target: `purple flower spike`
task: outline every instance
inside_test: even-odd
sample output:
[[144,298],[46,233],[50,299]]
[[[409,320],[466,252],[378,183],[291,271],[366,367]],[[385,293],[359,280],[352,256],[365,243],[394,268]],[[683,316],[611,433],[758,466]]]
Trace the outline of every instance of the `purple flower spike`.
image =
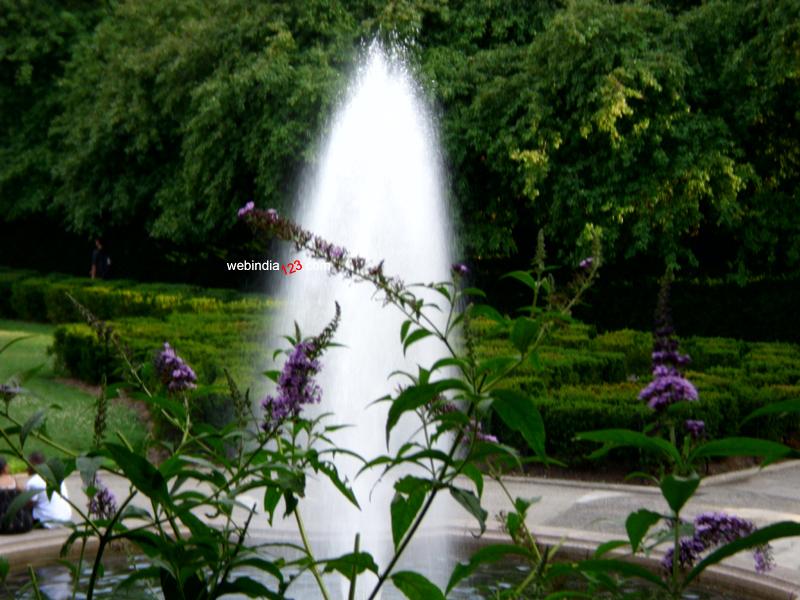
[[639,399],[647,402],[649,407],[656,411],[660,411],[675,403],[685,401],[695,401],[699,398],[697,390],[691,382],[682,375],[681,368],[689,364],[690,357],[678,351],[679,345],[678,340],[673,337],[674,331],[672,326],[669,308],[669,280],[664,280],[659,296],[654,337],[654,345],[652,355],[652,367],[653,379],[639,394]]
[[452,271],[455,275],[464,276],[468,275],[469,269],[465,264],[461,263],[456,263],[451,266]]
[[166,385],[170,392],[178,392],[196,388],[197,379],[196,375],[192,368],[176,353],[169,343],[165,342],[161,352],[157,356],[155,362],[155,367],[160,377],[163,384]]
[[94,487],[96,488],[95,494],[89,498],[88,509],[88,513],[92,516],[98,519],[103,519],[110,520],[117,512],[116,500],[112,492],[106,486],[101,483],[99,479],[96,479]]
[[[682,569],[691,568],[698,560],[703,553],[722,545],[730,543],[753,533],[756,529],[754,523],[736,516],[718,512],[708,512],[698,515],[694,520],[694,536],[681,538],[679,549],[679,564]],[[774,565],[771,548],[768,543],[755,548],[753,552],[756,572],[763,573],[771,569]],[[674,552],[670,547],[661,562],[664,568],[671,572],[673,565]]]
[[579,265],[581,269],[587,270],[591,267],[594,261],[593,257],[587,257],[580,261]]
[[267,221],[271,224],[275,224],[278,220],[278,213],[276,209],[272,208],[271,208],[266,211],[266,213]]
[[685,421],[685,426],[688,433],[695,439],[701,438],[705,431],[705,425],[704,421],[700,420],[694,420],[690,419]]
[[264,426],[267,430],[275,428],[288,418],[298,416],[304,405],[320,403],[321,399],[321,390],[313,378],[320,371],[320,362],[313,357],[315,353],[315,345],[310,342],[302,342],[297,344],[286,362],[278,379],[278,392],[276,396],[268,395],[262,402],[262,406],[266,410],[268,419]]
[[238,218],[242,218],[249,214],[253,212],[255,208],[254,202],[249,200],[243,207],[238,210]]

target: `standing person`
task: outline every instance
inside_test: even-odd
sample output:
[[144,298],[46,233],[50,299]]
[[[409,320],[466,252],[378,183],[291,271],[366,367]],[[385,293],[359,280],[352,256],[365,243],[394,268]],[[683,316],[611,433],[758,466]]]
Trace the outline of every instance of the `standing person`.
[[[60,523],[71,520],[72,512],[71,506],[67,501],[68,495],[66,483],[62,481],[59,493],[54,491],[49,500],[46,491],[47,485],[41,476],[35,473],[34,468],[29,468],[30,477],[26,485],[26,491],[39,491],[31,499],[32,512],[34,520],[46,528],[58,527]],[[45,463],[45,457],[39,452],[33,452],[28,459],[30,465],[39,465]]]
[[106,279],[109,274],[111,262],[110,258],[104,247],[104,242],[102,238],[98,237],[95,240],[95,248],[92,253],[92,262],[90,272],[90,277],[93,279]]

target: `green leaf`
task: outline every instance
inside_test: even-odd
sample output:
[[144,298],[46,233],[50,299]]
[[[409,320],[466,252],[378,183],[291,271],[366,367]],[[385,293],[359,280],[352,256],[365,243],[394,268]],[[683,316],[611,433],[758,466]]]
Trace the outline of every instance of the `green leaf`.
[[421,328],[414,331],[409,334],[405,339],[403,343],[403,351],[404,355],[409,347],[413,344],[423,339],[432,335],[432,332],[426,329]]
[[477,305],[473,305],[470,310],[470,316],[473,318],[480,317],[484,317],[501,324],[505,324],[506,320],[496,309],[489,305],[483,304],[479,304]]
[[405,320],[402,324],[400,330],[400,340],[402,344],[405,340],[409,329],[412,324],[412,320]]
[[31,432],[39,429],[44,423],[46,418],[46,414],[44,410],[40,409],[33,414],[23,425],[19,433],[20,447],[24,447],[25,441]]
[[607,429],[588,432],[581,432],[576,435],[575,439],[603,443],[604,447],[590,454],[589,458],[594,459],[604,456],[612,449],[619,447],[635,447],[663,455],[676,463],[681,463],[680,453],[676,447],[663,439],[647,436],[636,431],[621,429]]
[[272,381],[276,383],[280,377],[281,371],[277,370],[268,370],[263,372],[263,375]]
[[0,355],[11,346],[14,344],[33,337],[36,337],[36,335],[24,335],[26,336],[21,336],[13,339],[8,342],[1,347],[0,348]]
[[76,466],[81,476],[84,486],[90,486],[95,480],[96,473],[103,463],[104,459],[100,456],[92,457],[81,456],[76,459]]
[[434,384],[415,385],[404,389],[392,403],[389,409],[386,424],[386,436],[388,441],[391,431],[405,412],[414,410],[432,401],[439,393],[437,388]]
[[515,555],[530,558],[530,552],[523,547],[509,544],[493,544],[480,549],[472,555],[467,563],[458,563],[453,570],[446,589],[446,593],[449,593],[460,581],[469,576],[481,565],[487,563],[495,562],[509,555]]
[[169,497],[165,480],[161,473],[142,456],[134,453],[121,445],[108,443],[107,446],[108,452],[135,488],[154,501],[169,505]]
[[461,294],[465,296],[476,296],[480,297],[485,298],[487,297],[484,291],[478,288],[474,287],[467,287],[461,290]]
[[601,573],[616,572],[628,577],[635,577],[649,582],[662,589],[667,589],[667,586],[662,579],[658,575],[639,565],[625,561],[610,559],[591,559],[580,561],[577,566],[580,570],[585,571]]
[[525,271],[512,271],[502,276],[501,279],[508,278],[513,278],[527,286],[530,290],[535,292],[537,288],[537,283],[535,279],[531,275],[531,274]]
[[472,492],[468,490],[454,486],[449,486],[451,496],[463,507],[476,518],[480,526],[481,534],[485,531],[486,526],[485,524],[488,513],[481,507],[479,498]]
[[725,456],[751,456],[777,458],[791,453],[791,449],[783,444],[755,438],[739,437],[735,438],[726,438],[705,443],[695,449],[690,455],[688,461],[693,462],[698,459],[703,458]]
[[678,514],[685,504],[692,496],[700,484],[700,478],[696,474],[690,477],[679,477],[669,474],[661,478],[660,485],[662,493],[668,504],[675,514]]
[[386,436],[388,441],[391,431],[396,425],[402,415],[406,412],[415,410],[430,402],[441,393],[448,390],[455,389],[463,390],[467,389],[464,383],[457,379],[446,379],[431,383],[414,385],[404,389],[397,398],[393,400],[388,412],[386,427]]
[[351,487],[341,480],[337,469],[334,464],[326,462],[319,462],[314,465],[318,470],[326,475],[340,493],[348,499],[355,507],[360,509],[360,506]]
[[743,424],[753,419],[763,416],[775,414],[800,413],[800,398],[796,399],[792,399],[780,402],[771,403],[758,409],[749,415],[744,419]]
[[440,589],[419,573],[408,571],[401,571],[392,575],[392,583],[410,600],[446,600]]
[[685,578],[684,585],[688,584],[707,568],[719,562],[742,551],[764,545],[776,539],[791,537],[800,537],[800,523],[789,521],[783,521],[759,529],[747,536],[734,541],[718,549],[701,561]]
[[514,356],[496,356],[494,357],[479,361],[477,368],[479,373],[485,373],[490,380],[504,373],[511,366],[519,362],[519,358]]
[[[395,548],[397,548],[417,515],[423,504],[427,495],[430,485],[427,481],[411,477],[420,484],[414,489],[404,494],[399,491],[395,494],[390,506],[391,518],[392,535]],[[398,488],[397,483],[394,487]]]
[[370,553],[363,552],[345,554],[336,558],[324,561],[319,561],[325,564],[324,572],[328,572],[337,571],[345,575],[348,579],[352,577],[353,573],[359,574],[368,570],[374,573],[378,574],[378,567]]
[[430,370],[431,374],[438,370],[442,368],[449,367],[455,367],[463,372],[467,369],[468,365],[466,361],[462,359],[451,357],[447,357],[438,360],[433,364]]
[[625,526],[627,531],[631,549],[634,554],[638,551],[641,542],[644,538],[651,527],[661,520],[662,515],[646,509],[641,509],[630,514],[626,520]]
[[467,462],[462,469],[462,474],[472,480],[476,488],[477,495],[480,499],[482,495],[484,484],[484,480],[482,472],[471,462]]
[[622,547],[629,545],[629,542],[622,540],[612,540],[599,545],[596,549],[593,556],[596,560],[600,558],[607,553]]
[[39,469],[47,483],[56,490],[60,489],[61,484],[66,477],[73,469],[74,464],[72,460],[68,460],[69,465],[65,465],[63,461],[58,456],[50,459],[44,464],[39,466]]
[[514,320],[514,324],[511,331],[510,340],[513,345],[521,354],[525,354],[537,335],[540,328],[538,322],[528,317],[520,317]]
[[520,432],[530,448],[539,458],[546,459],[545,442],[545,430],[542,418],[531,397],[521,391],[501,389],[493,391],[492,396],[494,400],[492,404],[493,409],[510,429]]
[[255,556],[250,556],[234,562],[234,567],[252,567],[257,569],[272,576],[280,582],[284,581],[283,573],[278,563]]
[[271,525],[275,510],[282,496],[282,492],[281,489],[275,486],[270,486],[265,490],[264,499],[264,510],[269,514],[270,525]]
[[0,583],[4,582],[7,577],[10,568],[8,560],[4,557],[0,556]]
[[241,594],[249,598],[267,598],[273,600],[279,600],[285,597],[270,590],[261,583],[249,577],[241,576],[232,581],[225,581],[217,588],[216,593],[219,596],[230,594]]

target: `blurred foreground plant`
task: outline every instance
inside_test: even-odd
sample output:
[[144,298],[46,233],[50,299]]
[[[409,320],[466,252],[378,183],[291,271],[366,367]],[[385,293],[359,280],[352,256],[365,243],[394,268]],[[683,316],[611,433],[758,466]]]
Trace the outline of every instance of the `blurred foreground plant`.
[[[149,386],[114,330],[81,307],[82,312],[106,346],[120,354],[130,376],[124,385],[101,386],[95,435],[96,449],[82,454],[58,447],[64,457],[35,468],[54,492],[71,472],[80,471],[89,501],[87,508],[71,502],[78,517],[63,552],[79,542],[80,558],[71,568],[77,584],[90,540],[97,541],[86,598],[92,600],[103,575],[102,558],[111,546],[129,546],[149,559],[123,585],[149,580],[168,599],[211,599],[234,593],[257,598],[285,598],[302,575],[310,574],[321,598],[329,599],[330,577],[344,577],[348,598],[354,598],[360,575],[371,572],[370,600],[378,597],[389,582],[409,598],[442,599],[483,564],[513,557],[526,565],[525,577],[494,593],[499,598],[541,598],[588,597],[600,592],[624,597],[624,579],[641,578],[675,599],[703,569],[742,549],[756,548],[760,567],[769,566],[768,541],[800,533],[798,524],[783,523],[757,530],[747,522],[728,515],[701,515],[690,529],[680,514],[700,482],[694,465],[710,456],[762,455],[771,460],[791,454],[784,445],[746,438],[706,441],[700,422],[677,423],[670,407],[697,396],[679,370],[684,361],[666,328],[661,331],[653,358],[655,379],[641,399],[651,403],[659,418],[647,432],[609,430],[580,434],[579,438],[605,444],[594,456],[628,445],[664,457],[664,473],[656,480],[671,511],[663,514],[643,508],[627,520],[628,540],[601,545],[592,561],[555,562],[558,547],[545,546],[527,524],[528,511],[537,499],[516,498],[505,484],[504,473],[534,461],[549,464],[543,420],[529,394],[506,387],[509,379],[523,364],[539,368],[538,350],[553,330],[571,322],[570,312],[597,275],[602,260],[597,239],[591,256],[580,262],[572,284],[557,290],[540,234],[532,269],[507,274],[527,288],[532,300],[512,318],[479,301],[485,294],[464,284],[470,270],[463,264],[453,265],[450,281],[412,285],[384,272],[383,263],[372,263],[307,231],[271,210],[263,211],[249,203],[239,211],[265,243],[275,235],[328,264],[333,274],[374,286],[380,300],[405,316],[399,332],[404,352],[425,338],[441,342],[441,358],[402,375],[405,381],[397,391],[380,399],[388,404],[385,431],[388,448],[401,417],[417,419],[417,432],[385,455],[361,457],[335,443],[331,434],[339,428],[326,413],[310,419],[305,408],[322,402],[325,391],[315,382],[341,319],[338,303],[330,324],[314,337],[304,337],[296,325],[281,369],[265,373],[277,386],[254,409],[249,397],[228,377],[236,419],[220,429],[190,419],[194,370],[166,343],[157,358],[158,384]],[[359,532],[354,532],[353,552],[322,559],[316,556],[301,514],[308,476],[326,477],[337,491],[358,508],[360,500],[336,468],[335,455],[355,457],[362,472],[379,472],[379,485],[391,482],[394,494],[387,512],[394,551],[383,566],[361,548]],[[444,591],[418,572],[396,568],[438,495],[446,493],[473,517],[482,534],[488,517],[481,500],[487,476],[509,500],[500,517],[509,542],[485,545],[453,570]],[[150,440],[168,455],[158,466],[134,451],[123,437],[110,440],[102,413],[108,398],[124,386],[180,432],[179,440]],[[484,360],[475,355],[474,320],[489,320],[494,331],[509,336],[513,353]],[[663,562],[670,567],[665,577],[606,554],[627,545],[633,552],[650,550],[668,541],[672,545]],[[56,447],[43,430],[46,414],[15,424],[1,433],[13,454],[24,460],[24,444],[30,434]],[[270,529],[276,516],[293,519],[300,542],[275,535],[270,543],[258,543],[249,533],[253,524]],[[488,434],[483,426],[494,417],[526,441],[525,453]],[[558,589],[566,575],[584,579],[586,593]],[[798,411],[800,406],[784,403],[760,411]],[[124,493],[111,494],[111,481],[123,482]],[[678,446],[678,425],[688,430]],[[659,521],[666,529],[650,533]]]

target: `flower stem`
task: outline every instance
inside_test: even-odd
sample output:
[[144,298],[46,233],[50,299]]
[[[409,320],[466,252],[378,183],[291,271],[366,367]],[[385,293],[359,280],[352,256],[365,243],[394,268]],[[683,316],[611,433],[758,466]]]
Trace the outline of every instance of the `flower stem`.
[[299,510],[299,507],[295,507],[294,512],[295,518],[304,548],[311,561],[310,565],[310,569],[317,583],[324,600],[331,600],[315,562],[314,558]]
[[674,545],[672,567],[672,582],[673,596],[678,599],[679,595],[679,588],[678,583],[680,563],[680,518],[679,513],[675,513],[674,528],[674,536],[673,541]]

